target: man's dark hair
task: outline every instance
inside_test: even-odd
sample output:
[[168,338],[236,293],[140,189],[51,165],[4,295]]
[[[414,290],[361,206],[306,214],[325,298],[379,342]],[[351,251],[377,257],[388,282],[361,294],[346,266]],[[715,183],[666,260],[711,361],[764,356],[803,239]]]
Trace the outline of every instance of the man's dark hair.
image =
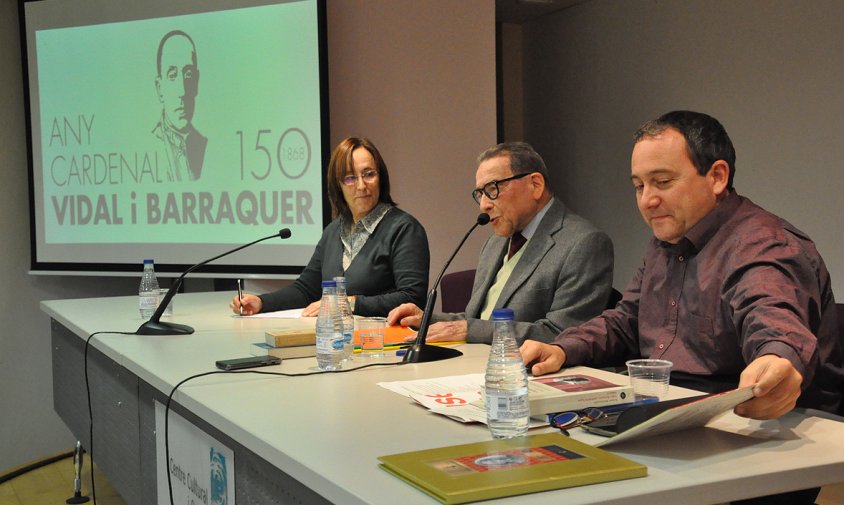
[[540,173],[544,178],[547,191],[551,191],[550,185],[550,180],[546,166],[543,159],[533,148],[530,144],[523,142],[505,142],[492,147],[484,151],[478,156],[477,161],[478,165],[487,160],[500,156],[509,156],[511,168],[513,175],[536,172]]
[[705,175],[716,161],[724,160],[729,166],[730,171],[728,180],[727,189],[732,191],[735,171],[735,151],[732,143],[725,129],[718,120],[706,114],[692,111],[673,111],[663,115],[656,119],[645,122],[636,131],[634,135],[634,144],[647,137],[655,137],[662,133],[669,128],[675,129],[682,134],[685,139],[689,156],[700,175]]
[[194,42],[188,34],[180,30],[174,30],[164,35],[160,42],[157,53],[157,75],[161,78],[161,63],[164,45],[169,38],[176,36],[182,36],[189,40],[193,49],[192,54],[192,60],[195,67],[197,63],[196,47]]

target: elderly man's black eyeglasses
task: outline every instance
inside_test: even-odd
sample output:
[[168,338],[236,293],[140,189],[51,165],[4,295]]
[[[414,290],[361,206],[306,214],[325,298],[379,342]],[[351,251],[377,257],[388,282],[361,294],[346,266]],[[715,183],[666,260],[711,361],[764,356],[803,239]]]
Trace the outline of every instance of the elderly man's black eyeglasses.
[[500,184],[521,178],[531,174],[532,172],[518,174],[501,180],[494,180],[487,183],[481,188],[474,189],[472,192],[472,197],[477,204],[480,204],[480,200],[483,194],[490,200],[494,200],[498,198],[500,190],[499,186]]
[[579,411],[575,411],[561,412],[556,414],[549,419],[549,424],[554,427],[559,429],[564,434],[568,436],[568,430],[606,417],[606,415],[601,409],[590,407]]

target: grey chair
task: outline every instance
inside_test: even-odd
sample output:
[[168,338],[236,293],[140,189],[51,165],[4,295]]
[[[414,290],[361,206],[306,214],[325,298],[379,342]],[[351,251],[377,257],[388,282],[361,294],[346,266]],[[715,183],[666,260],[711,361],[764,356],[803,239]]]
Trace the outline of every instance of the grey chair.
[[[844,349],[844,303],[837,303],[836,306],[837,312],[837,316],[839,328],[839,343]],[[840,420],[844,421],[844,400],[839,409],[839,413],[842,417]],[[842,383],[842,394],[844,394],[844,383]]]

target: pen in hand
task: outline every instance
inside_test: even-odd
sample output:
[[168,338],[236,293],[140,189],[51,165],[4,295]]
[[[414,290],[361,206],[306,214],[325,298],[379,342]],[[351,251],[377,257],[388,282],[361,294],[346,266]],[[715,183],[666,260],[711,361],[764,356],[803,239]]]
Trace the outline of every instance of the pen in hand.
[[242,296],[242,290],[241,279],[237,279],[237,287],[238,293],[239,309],[240,315],[243,315]]

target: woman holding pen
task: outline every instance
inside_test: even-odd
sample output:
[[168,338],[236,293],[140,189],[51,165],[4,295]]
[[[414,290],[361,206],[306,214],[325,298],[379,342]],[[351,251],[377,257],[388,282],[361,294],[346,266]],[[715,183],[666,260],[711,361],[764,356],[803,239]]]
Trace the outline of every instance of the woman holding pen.
[[340,276],[346,277],[347,294],[354,314],[364,316],[386,316],[391,309],[403,303],[425,304],[429,273],[429,250],[426,231],[414,217],[398,208],[390,195],[389,172],[376,147],[366,138],[350,137],[340,142],[332,154],[327,171],[328,194],[334,219],[325,229],[310,261],[297,280],[282,289],[261,295],[241,293],[233,297],[229,307],[236,313],[245,315],[304,307],[303,316],[317,316],[321,295],[321,281]]

